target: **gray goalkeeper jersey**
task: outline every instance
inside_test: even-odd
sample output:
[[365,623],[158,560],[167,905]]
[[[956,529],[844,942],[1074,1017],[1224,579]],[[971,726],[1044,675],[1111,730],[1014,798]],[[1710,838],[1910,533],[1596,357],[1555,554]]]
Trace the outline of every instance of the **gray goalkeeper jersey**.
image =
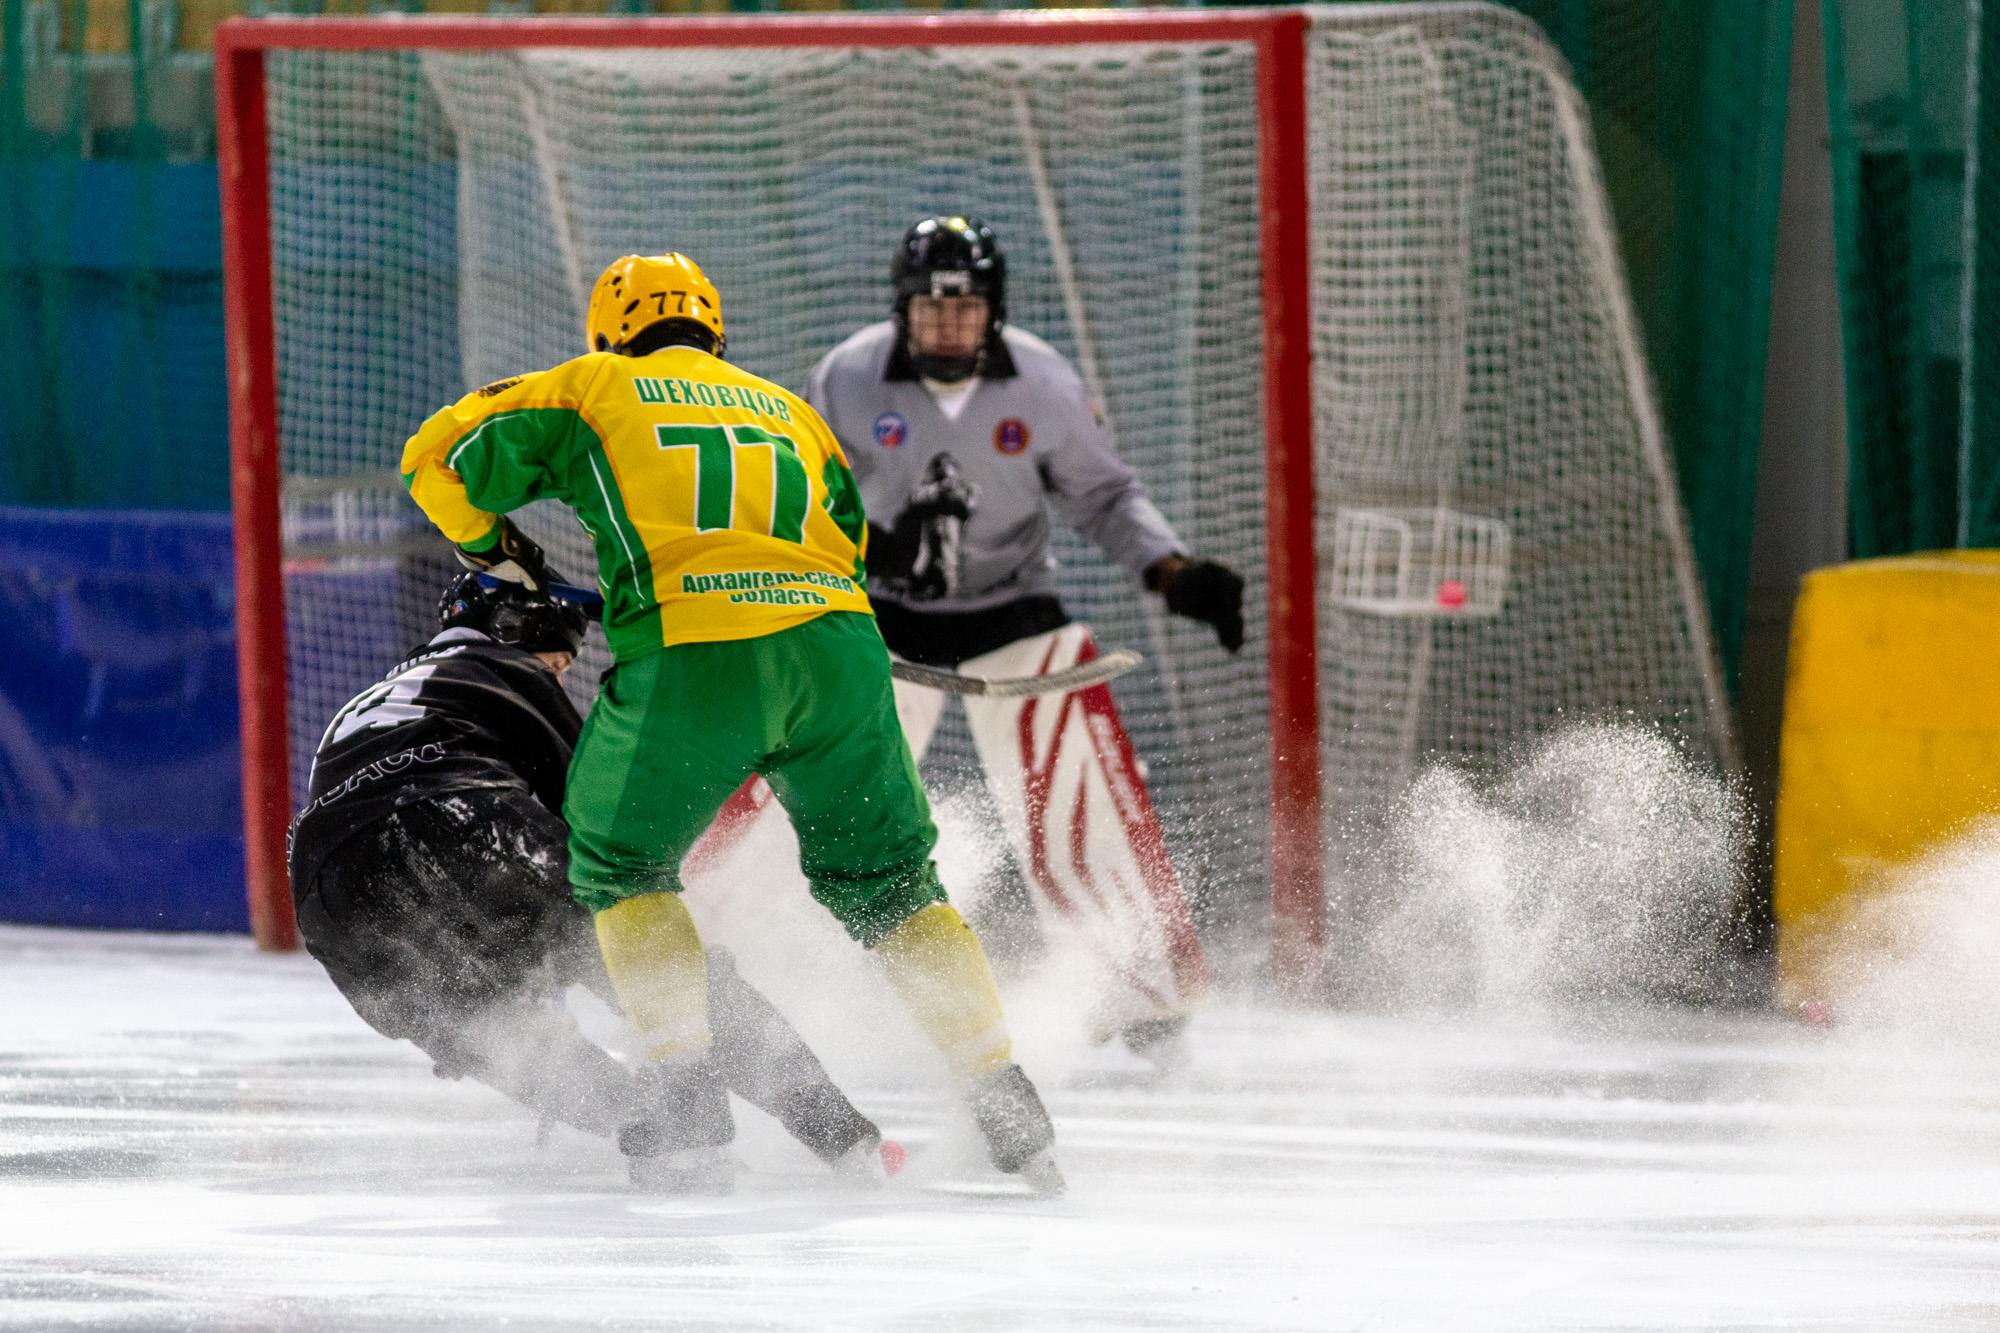
[[871,576],[869,595],[926,611],[957,612],[987,609],[1022,597],[1055,593],[1049,508],[1136,576],[1161,557],[1186,549],[1147,494],[1144,485],[1116,451],[1073,366],[1042,339],[1009,326],[1002,333],[1019,374],[1011,378],[979,380],[955,416],[950,416],[922,380],[886,378],[897,334],[886,320],[858,331],[824,356],[809,376],[806,397],[838,436],[856,476],[869,522],[891,530],[911,500],[949,490],[966,502],[970,517],[935,519],[926,524],[914,577],[889,580]]

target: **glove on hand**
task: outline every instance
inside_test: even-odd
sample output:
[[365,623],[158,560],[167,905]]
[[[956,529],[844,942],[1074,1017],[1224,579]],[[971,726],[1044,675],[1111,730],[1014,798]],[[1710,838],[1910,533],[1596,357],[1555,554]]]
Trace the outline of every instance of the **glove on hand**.
[[1170,612],[1210,625],[1215,631],[1221,646],[1231,653],[1238,652],[1244,641],[1244,624],[1241,608],[1244,583],[1242,578],[1222,564],[1208,560],[1191,560],[1163,573],[1159,588]]
[[971,517],[974,489],[957,481],[955,467],[939,469],[934,459],[931,475],[914,490],[906,506],[896,516],[892,530],[870,521],[870,540],[867,563],[871,576],[892,580],[909,580],[921,553],[926,528],[934,519],[949,518],[963,522]]
[[916,551],[914,533],[906,544],[900,534],[869,520],[866,568],[870,579],[898,580],[907,578],[913,563]]
[[532,591],[542,591],[554,580],[540,547],[519,530],[509,518],[502,517],[497,528],[497,541],[483,551],[473,552],[460,545],[455,552],[460,563],[469,569],[523,585]]

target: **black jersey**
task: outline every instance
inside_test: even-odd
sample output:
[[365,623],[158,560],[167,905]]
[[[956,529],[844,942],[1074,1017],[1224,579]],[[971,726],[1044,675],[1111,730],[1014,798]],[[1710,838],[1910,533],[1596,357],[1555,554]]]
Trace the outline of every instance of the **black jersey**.
[[444,630],[389,671],[383,680],[355,697],[335,715],[318,746],[305,803],[289,830],[288,856],[295,893],[311,882],[328,853],[396,807],[457,791],[487,788],[527,789],[551,812],[560,813],[568,768],[582,722],[555,674],[536,655],[464,627]]

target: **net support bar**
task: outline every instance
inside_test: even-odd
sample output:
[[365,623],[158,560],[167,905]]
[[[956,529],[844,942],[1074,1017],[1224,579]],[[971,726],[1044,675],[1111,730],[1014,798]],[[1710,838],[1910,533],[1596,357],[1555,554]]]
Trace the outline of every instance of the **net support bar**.
[[247,890],[252,933],[260,947],[277,951],[296,948],[297,938],[286,866],[285,836],[291,811],[287,733],[284,611],[279,493],[277,395],[271,273],[271,226],[263,53],[222,46],[217,59],[218,158],[224,196],[225,312],[231,402],[231,482],[238,595],[237,620]]
[[1306,275],[1312,271],[1308,209],[1306,15],[1294,12],[1277,15],[1260,44],[1259,68],[1262,292],[1265,316],[1264,401],[1267,472],[1268,626],[1285,628],[1270,634],[1267,648],[1271,715],[1273,971],[1280,987],[1292,998],[1309,998],[1318,988],[1324,950],[1324,874],[1321,851],[1321,793],[1315,576],[1312,366],[1312,316]]

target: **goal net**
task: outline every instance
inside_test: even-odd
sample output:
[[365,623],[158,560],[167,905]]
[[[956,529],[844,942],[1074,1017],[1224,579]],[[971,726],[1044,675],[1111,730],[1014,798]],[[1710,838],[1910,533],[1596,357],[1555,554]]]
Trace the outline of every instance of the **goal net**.
[[[238,446],[279,491],[283,655],[245,644],[282,691],[283,736],[245,742],[300,793],[325,719],[427,630],[449,556],[396,482],[400,446],[427,414],[476,385],[578,355],[588,284],[618,254],[678,249],[699,260],[724,294],[733,362],[796,389],[821,353],[889,310],[888,254],[908,222],[930,212],[971,212],[992,223],[1009,258],[1009,317],[1076,361],[1126,455],[1191,548],[1245,574],[1252,641],[1231,657],[1067,532],[1058,541],[1062,599],[1106,643],[1140,648],[1148,662],[1116,689],[1204,927],[1260,939],[1276,879],[1290,930],[1316,936],[1318,894],[1420,765],[1436,758],[1487,766],[1562,719],[1639,716],[1722,764],[1729,746],[1681,519],[1577,98],[1533,28],[1497,8],[1452,3],[1223,14],[633,22],[268,21],[230,25],[221,42],[231,90],[258,104],[225,116],[224,134],[253,133],[247,186],[231,181],[233,300],[256,269],[258,154],[266,155],[271,440]],[[574,520],[552,507],[522,520],[572,578],[590,575],[590,550]],[[1305,830],[1276,827],[1303,779]]]

